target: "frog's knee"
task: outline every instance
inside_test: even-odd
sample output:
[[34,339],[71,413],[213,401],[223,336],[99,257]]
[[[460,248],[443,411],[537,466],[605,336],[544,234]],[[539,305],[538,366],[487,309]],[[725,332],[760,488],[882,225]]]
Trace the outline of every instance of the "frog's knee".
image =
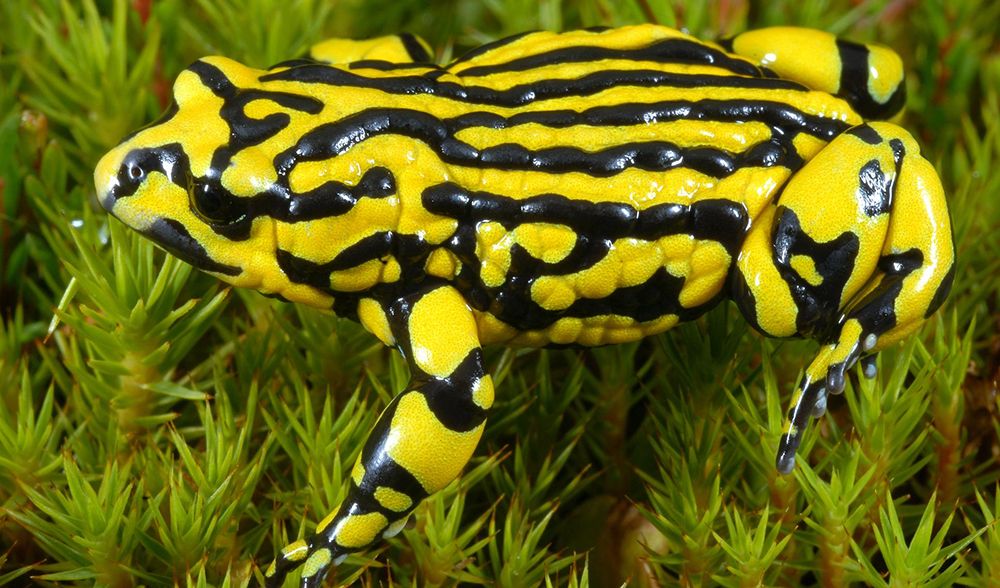
[[843,308],[868,282],[877,267],[888,231],[895,184],[905,151],[902,141],[894,134],[883,133],[877,125],[861,125],[850,130],[830,143],[791,178],[774,204],[766,208],[752,224],[737,261],[732,296],[748,320],[765,334],[781,337],[801,335],[827,341],[835,337]]
[[901,168],[894,189],[894,199],[888,230],[876,271],[862,290],[852,299],[845,314],[860,321],[866,331],[876,333],[879,341],[872,351],[878,351],[904,338],[918,328],[922,322],[940,307],[949,293],[955,272],[955,254],[950,219],[943,187],[932,165],[920,155],[917,145],[904,130],[888,123],[874,127],[882,136],[890,136],[903,153]]
[[844,98],[863,118],[887,120],[899,113],[905,104],[904,72],[901,59],[894,51],[882,46],[861,44],[844,40],[824,31],[792,27],[772,27],[743,33],[723,43],[734,53],[741,55],[787,79],[796,80],[811,89],[823,91]]

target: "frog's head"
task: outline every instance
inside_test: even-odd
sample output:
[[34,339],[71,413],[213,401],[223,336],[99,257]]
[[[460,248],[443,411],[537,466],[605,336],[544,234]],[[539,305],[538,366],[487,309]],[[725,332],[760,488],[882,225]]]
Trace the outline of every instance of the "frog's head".
[[176,256],[235,285],[302,299],[276,262],[275,220],[269,210],[281,204],[284,188],[277,182],[272,156],[263,144],[288,125],[288,115],[281,113],[256,113],[253,104],[255,88],[261,72],[224,58],[213,57],[200,60],[179,75],[173,87],[174,103],[160,120],[132,134],[102,158],[94,171],[97,196],[107,211]]

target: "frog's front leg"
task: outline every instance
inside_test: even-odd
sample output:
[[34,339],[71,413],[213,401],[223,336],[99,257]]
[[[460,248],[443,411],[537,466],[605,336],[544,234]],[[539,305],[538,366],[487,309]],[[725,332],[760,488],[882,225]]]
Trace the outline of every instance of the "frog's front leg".
[[906,131],[890,123],[872,123],[855,127],[833,141],[793,176],[776,202],[755,219],[738,259],[732,294],[747,319],[765,334],[782,337],[802,335],[818,339],[824,346],[805,371],[779,446],[777,469],[786,474],[794,468],[795,454],[810,416],[824,413],[827,393],[840,393],[845,386],[845,372],[864,356],[865,375],[874,376],[873,354],[910,334],[943,303],[952,282],[954,253],[948,209],[940,182],[931,165],[919,155],[919,147]]
[[358,313],[363,324],[386,343],[398,347],[410,365],[411,379],[406,389],[389,404],[370,433],[353,473],[350,493],[338,509],[320,522],[313,536],[285,547],[266,573],[268,586],[279,586],[290,569],[303,565],[302,586],[319,586],[330,567],[340,562],[348,553],[365,549],[380,539],[397,533],[420,500],[454,480],[469,460],[482,434],[487,411],[493,403],[492,377],[485,373],[475,318],[462,296],[452,287],[441,283],[383,303],[370,298],[360,302]]

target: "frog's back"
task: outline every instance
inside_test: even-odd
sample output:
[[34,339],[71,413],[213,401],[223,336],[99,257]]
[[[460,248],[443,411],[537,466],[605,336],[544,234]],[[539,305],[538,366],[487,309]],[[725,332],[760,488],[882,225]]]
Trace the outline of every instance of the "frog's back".
[[[216,178],[238,220],[194,238],[220,266],[244,268],[228,280],[356,317],[364,300],[382,298],[427,279],[453,282],[476,312],[483,341],[596,345],[638,338],[702,313],[719,299],[732,262],[752,221],[794,172],[834,137],[861,120],[843,100],[779,77],[717,47],[667,28],[647,25],[612,30],[525,34],[485,46],[443,68],[425,63],[365,59],[337,65],[293,61],[261,72],[218,57],[197,62],[177,82],[210,88],[229,134],[212,131],[227,143],[205,150],[184,147],[194,177]],[[205,246],[218,235],[251,248]],[[274,221],[274,229],[254,226],[264,216]],[[258,254],[268,248],[277,251],[272,260]],[[262,267],[247,272],[248,258]]]
[[431,255],[432,263],[445,259],[443,276],[455,268],[458,284],[478,312],[483,339],[511,340],[528,344],[602,344],[637,339],[701,314],[720,298],[731,266],[753,217],[771,200],[787,179],[832,138],[860,120],[844,101],[766,72],[745,60],[673,30],[648,25],[599,32],[533,33],[500,41],[453,62],[439,79],[445,85],[458,78],[461,97],[449,96],[440,108],[460,108],[438,114],[454,142],[447,170],[448,180],[421,188],[421,211],[458,221],[456,228]]

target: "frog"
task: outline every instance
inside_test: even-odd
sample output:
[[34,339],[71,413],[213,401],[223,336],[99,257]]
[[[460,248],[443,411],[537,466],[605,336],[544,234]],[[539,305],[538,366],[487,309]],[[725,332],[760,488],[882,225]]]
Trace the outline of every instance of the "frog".
[[409,33],[361,41],[334,39],[317,44],[303,57],[258,70],[221,56],[202,57],[178,75],[166,114],[112,148],[95,167],[97,200],[111,215],[181,259],[233,285],[351,318],[405,359],[411,379],[379,416],[352,470],[347,498],[307,536],[283,548],[263,575],[268,586],[278,586],[301,565],[301,586],[320,586],[331,567],[399,532],[418,503],[457,478],[475,451],[494,400],[494,383],[484,361],[484,346],[600,346],[639,340],[695,319],[727,299],[753,327],[767,337],[814,339],[820,349],[801,375],[777,446],[776,469],[790,474],[809,419],[824,415],[829,394],[839,394],[856,363],[865,377],[876,377],[876,353],[910,337],[943,303],[954,279],[955,255],[946,195],[934,168],[899,121],[907,93],[902,59],[887,47],[848,41],[822,31],[788,27],[751,30],[720,41],[705,41],[662,25],[643,25],[562,32],[531,31],[480,46],[443,65],[435,62],[429,45]]

